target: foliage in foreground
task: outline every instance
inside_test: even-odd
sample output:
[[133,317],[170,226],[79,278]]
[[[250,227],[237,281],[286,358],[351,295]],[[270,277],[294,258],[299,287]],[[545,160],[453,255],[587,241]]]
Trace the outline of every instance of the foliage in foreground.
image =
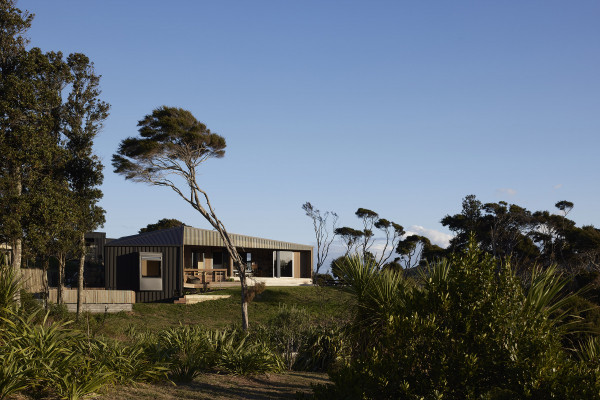
[[166,378],[166,369],[161,364],[149,361],[143,355],[142,348],[137,344],[125,345],[112,341],[94,339],[75,329],[69,328],[69,323],[60,320],[52,321],[39,309],[32,311],[25,307],[18,308],[15,303],[15,293],[19,286],[15,274],[10,266],[0,265],[0,342],[0,399],[22,392],[35,398],[48,397],[56,397],[66,399],[79,399],[94,393],[111,384],[158,380]]
[[600,398],[599,341],[592,337],[580,345],[567,342],[567,333],[575,327],[568,315],[569,298],[562,295],[565,282],[553,269],[534,273],[529,283],[524,287],[508,265],[500,265],[490,256],[482,253],[472,241],[466,252],[425,268],[415,284],[390,270],[381,272],[373,265],[356,258],[339,266],[357,299],[356,319],[350,324],[352,355],[350,361],[329,373],[334,385],[315,387],[316,398],[438,399],[569,398]]
[[181,327],[164,330],[155,335],[150,334],[146,336],[147,353],[151,359],[163,363],[169,367],[169,376],[176,381],[191,381],[199,374],[203,372],[215,372],[244,375],[271,372],[279,372],[283,370],[283,363],[281,357],[271,351],[264,342],[250,342],[248,334],[237,330],[209,331],[196,326],[179,326]]

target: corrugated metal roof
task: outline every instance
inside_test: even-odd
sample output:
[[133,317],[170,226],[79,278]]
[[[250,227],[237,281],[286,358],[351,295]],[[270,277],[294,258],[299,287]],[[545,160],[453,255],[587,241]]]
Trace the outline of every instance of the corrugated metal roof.
[[[188,245],[205,246],[224,247],[224,243],[217,231],[195,228],[187,226],[178,227],[166,229],[125,237],[106,243],[106,246],[174,246]],[[278,250],[307,251],[312,250],[312,246],[261,238],[235,234],[229,234],[236,247],[251,249],[253,248]]]
[[[231,239],[236,247],[240,247],[250,249],[254,248],[280,250],[312,250],[312,246],[261,238],[229,233]],[[185,226],[183,238],[185,245],[213,246],[218,247],[224,247],[224,243],[217,231],[201,229]]]

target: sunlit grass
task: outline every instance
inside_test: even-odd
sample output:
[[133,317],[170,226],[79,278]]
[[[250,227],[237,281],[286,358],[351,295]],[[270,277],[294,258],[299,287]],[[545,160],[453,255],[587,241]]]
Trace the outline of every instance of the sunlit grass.
[[[119,338],[129,327],[134,327],[138,330],[156,331],[181,325],[197,325],[209,329],[220,329],[239,325],[241,320],[240,295],[240,288],[231,288],[212,292],[209,294],[230,294],[230,298],[210,301],[188,305],[168,303],[139,303],[134,305],[133,312],[128,313],[124,312],[113,314],[102,314],[90,315],[88,319],[83,319],[80,323],[82,328],[86,328],[85,324],[91,324],[94,331],[101,335]],[[351,295],[343,289],[330,287],[325,287],[303,286],[305,287],[267,287],[265,291],[257,296],[249,305],[250,324],[264,324],[272,318],[278,312],[280,304],[294,305],[305,309],[310,316],[312,322],[324,322],[341,319],[345,320],[349,318],[349,305],[354,301]]]

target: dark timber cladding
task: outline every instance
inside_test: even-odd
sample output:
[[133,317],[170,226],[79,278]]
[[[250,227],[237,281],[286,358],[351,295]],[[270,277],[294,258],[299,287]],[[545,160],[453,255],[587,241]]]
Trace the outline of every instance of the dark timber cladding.
[[[218,232],[185,226],[171,228],[124,237],[105,243],[104,250],[106,289],[131,290],[136,291],[136,302],[152,302],[169,300],[184,293],[184,261],[190,269],[193,262],[192,252],[201,252],[204,264],[204,251],[208,255],[206,259],[207,265],[200,268],[212,269],[212,252],[216,249],[224,249],[224,243]],[[259,269],[256,261],[262,258],[262,269],[273,272],[273,255],[275,251],[293,252],[294,256],[293,278],[310,278],[312,271],[312,246],[236,234],[230,234],[233,243],[240,251],[249,253],[253,261],[248,260],[248,268]],[[229,270],[228,275],[233,274],[231,259],[228,266],[221,259],[224,268]]]
[[[134,290],[136,293],[136,302],[152,302],[171,299],[177,295],[182,294],[181,260],[181,251],[180,246],[110,246],[105,246],[106,286],[107,289],[127,290]],[[140,252],[155,253],[161,253],[163,265],[162,272],[162,291],[140,291],[139,284],[139,256]]]

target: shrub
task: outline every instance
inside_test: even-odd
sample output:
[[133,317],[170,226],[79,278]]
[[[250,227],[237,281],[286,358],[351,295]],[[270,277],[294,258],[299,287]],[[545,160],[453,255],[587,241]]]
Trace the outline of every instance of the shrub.
[[14,276],[10,270],[0,278],[0,298],[6,302],[0,308],[0,400],[24,390],[30,397],[37,398],[58,397],[66,399],[79,399],[101,390],[105,386],[114,382],[125,383],[136,381],[158,379],[166,376],[166,369],[162,365],[151,362],[144,353],[144,348],[140,345],[126,346],[94,339],[71,327],[71,321],[61,321],[56,313],[50,318],[50,313],[44,314],[40,307],[16,307],[14,295],[15,291]]
[[199,373],[210,370],[215,365],[215,354],[213,350],[209,345],[205,332],[197,327],[181,326],[160,332],[157,338],[157,343],[150,346],[148,352],[153,358],[156,361],[164,363],[168,366],[171,379],[178,381],[187,382],[193,380]]
[[495,259],[483,254],[472,241],[467,252],[423,269],[416,285],[392,271],[381,272],[372,264],[353,257],[339,267],[357,299],[355,318],[349,327],[352,352],[349,362],[330,372],[333,385],[315,387],[316,398],[439,399],[564,398],[599,398],[600,378],[598,367],[588,362],[578,360],[562,347],[562,340],[574,324],[567,318],[569,297],[561,297],[565,282],[553,269],[534,272],[530,281],[524,288],[508,265],[500,265]]
[[262,341],[250,342],[246,334],[241,335],[236,331],[214,331],[209,334],[210,342],[218,356],[217,361],[215,366],[218,371],[238,375],[244,375],[257,374],[271,372],[281,372],[284,368],[283,360],[276,354]]
[[306,334],[309,320],[309,316],[305,309],[292,305],[280,304],[277,314],[268,321],[269,330],[268,334],[270,342],[278,353],[282,355],[287,369],[292,369],[295,356]]
[[203,372],[220,372],[243,375],[270,372],[278,372],[282,370],[283,363],[280,357],[271,351],[269,347],[261,340],[249,341],[247,334],[236,329],[219,331],[207,331],[197,327],[181,326],[160,332],[156,338],[156,343],[147,343],[147,352],[152,359],[161,363],[169,368],[169,376],[176,381],[191,381],[199,374]]
[[93,340],[88,345],[89,351],[92,357],[103,367],[107,370],[112,372],[114,382],[121,384],[130,384],[136,382],[152,382],[167,378],[168,368],[164,363],[154,362],[146,355],[146,346],[147,342],[139,341],[129,345],[122,344],[116,341],[108,340]]
[[327,273],[322,273],[320,274],[316,274],[314,278],[314,283],[318,286],[328,286],[336,284],[336,280],[335,279],[331,274]]
[[294,362],[293,369],[296,370],[323,372],[327,371],[336,364],[344,361],[348,355],[348,346],[344,331],[338,327],[326,327],[319,326],[315,327],[310,327],[298,349],[298,353]]
[[251,286],[248,286],[248,288],[246,292],[246,298],[248,302],[250,302],[257,296],[264,292],[266,288],[266,284],[263,282],[255,282],[255,284]]

